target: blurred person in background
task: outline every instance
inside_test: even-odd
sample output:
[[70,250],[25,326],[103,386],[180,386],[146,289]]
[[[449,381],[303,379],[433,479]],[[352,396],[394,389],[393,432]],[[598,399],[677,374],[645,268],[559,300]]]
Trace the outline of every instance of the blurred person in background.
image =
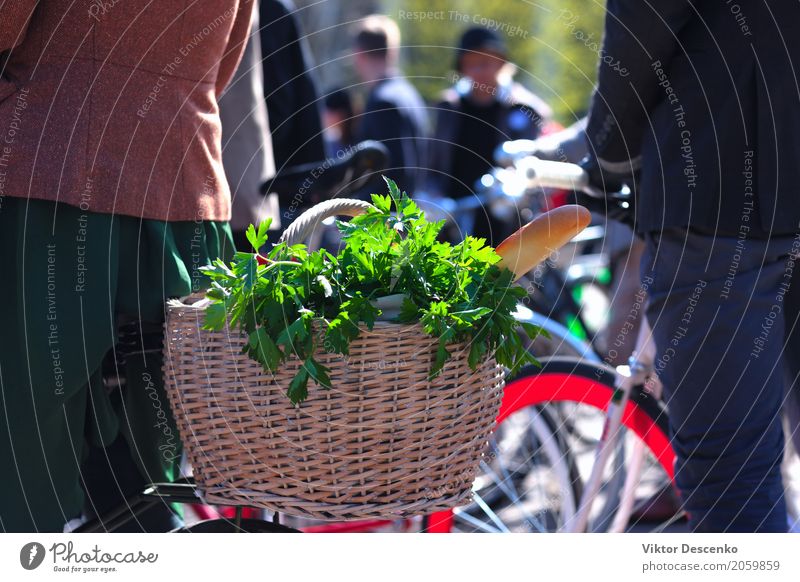
[[[199,269],[231,248],[230,192],[222,166],[221,129],[217,100],[235,72],[250,30],[254,4],[247,0],[199,0],[189,5],[141,0],[90,5],[64,0],[5,2],[0,21],[0,136],[5,146],[0,157],[0,267],[9,279],[0,291],[0,470],[3,480],[0,502],[0,530],[59,532],[87,507],[102,509],[81,487],[94,477],[93,469],[81,470],[87,456],[100,455],[92,466],[114,472],[111,494],[128,495],[140,489],[142,483],[171,481],[179,476],[182,446],[162,383],[164,300],[200,291],[208,284]],[[161,530],[179,523],[164,504],[152,522],[140,526]],[[113,376],[104,375],[103,362],[110,359]]]
[[[417,188],[420,169],[426,165],[425,143],[428,133],[428,123],[425,103],[411,83],[401,75],[398,65],[400,49],[400,32],[396,23],[386,15],[370,15],[355,25],[353,48],[353,63],[357,77],[367,86],[368,94],[363,114],[357,119],[356,142],[375,140],[382,142],[390,152],[389,168],[384,174],[396,181],[401,190],[413,194]],[[378,190],[382,193],[385,189],[385,184],[372,182]]]
[[259,12],[260,18],[260,37],[264,86],[263,90],[268,112],[276,168],[279,173],[289,166],[296,166],[320,161],[325,158],[319,97],[308,43],[297,16],[297,10],[291,0],[261,0]]
[[219,99],[220,116],[222,124],[222,149],[224,169],[232,192],[232,212],[230,224],[237,250],[252,252],[251,246],[244,233],[250,224],[258,225],[267,218],[272,218],[269,235],[271,242],[276,242],[281,226],[278,198],[274,192],[265,196],[259,192],[263,184],[275,175],[275,166],[268,117],[263,92],[262,54],[259,35],[259,17],[257,12],[253,20],[253,26],[243,57],[231,83]]
[[[516,67],[508,61],[508,50],[504,41],[497,32],[483,27],[473,27],[465,31],[459,40],[455,65],[457,83],[444,93],[442,101],[435,106],[437,114],[425,189],[431,197],[441,196],[457,200],[472,195],[476,182],[494,167],[494,149],[505,140],[537,138],[552,116],[551,108],[538,97],[513,80]],[[485,238],[492,244],[497,244],[519,226],[511,224],[500,224],[489,215],[488,209],[482,207],[475,214],[472,224],[467,221],[460,223],[467,232],[458,233],[459,238],[468,233]]]
[[354,109],[349,91],[344,88],[336,88],[327,93],[324,99],[323,120],[323,128],[325,140],[326,151],[328,158],[336,158],[338,152],[344,151],[354,144]]
[[[301,27],[295,5],[289,0],[261,0],[259,8],[261,50],[262,54],[263,92],[266,104],[276,173],[291,171],[292,167],[319,162],[325,159],[325,150],[322,127],[321,111],[311,55],[306,37]],[[306,209],[321,201],[316,195],[294,192],[276,192],[280,209],[280,229],[270,236],[270,241],[275,243],[281,231]]]

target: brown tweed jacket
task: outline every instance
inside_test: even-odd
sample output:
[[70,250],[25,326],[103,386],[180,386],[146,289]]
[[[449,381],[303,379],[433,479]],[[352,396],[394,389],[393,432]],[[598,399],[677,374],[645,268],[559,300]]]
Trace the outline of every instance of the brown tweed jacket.
[[0,203],[3,195],[62,201],[88,211],[166,220],[229,220],[230,194],[222,166],[220,122],[216,100],[234,73],[248,37],[254,0],[0,0],[0,107]]

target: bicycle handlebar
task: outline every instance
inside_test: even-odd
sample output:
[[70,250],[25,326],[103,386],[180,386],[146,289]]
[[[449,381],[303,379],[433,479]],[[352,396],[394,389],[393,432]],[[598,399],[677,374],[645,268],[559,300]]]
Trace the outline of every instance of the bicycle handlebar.
[[510,140],[502,142],[495,150],[494,155],[495,162],[501,166],[506,167],[513,165],[523,157],[535,155],[537,148],[537,141],[529,139],[519,139],[515,140]]
[[[543,160],[530,155],[515,160],[514,169],[505,169],[489,174],[480,180],[481,184],[473,195],[454,200],[449,198],[440,198],[422,201],[422,205],[433,203],[447,214],[472,211],[506,200],[511,204],[518,204],[516,196],[507,194],[504,188],[495,186],[505,182],[504,173],[513,173],[515,177],[508,179],[515,181],[517,176],[521,177],[525,189],[530,191],[542,188],[564,189],[572,192],[575,198],[574,202],[583,206],[592,211],[618,221],[631,225],[633,221],[633,200],[630,190],[626,188],[619,192],[607,194],[591,185],[586,171],[579,165],[571,163]],[[492,179],[488,182],[484,182],[487,177]]]
[[529,187],[547,187],[565,189],[574,192],[576,202],[592,211],[629,225],[633,227],[633,198],[630,191],[627,187],[619,192],[607,194],[590,184],[587,172],[579,165],[570,163],[542,160],[530,155],[517,161],[516,166],[527,179]]
[[389,156],[388,149],[381,142],[366,140],[338,153],[336,158],[285,168],[274,177],[263,184],[261,188],[262,195],[272,192],[285,195],[302,191],[308,194],[318,194],[326,198],[333,192],[340,195],[358,190],[375,174],[382,171],[388,166]]

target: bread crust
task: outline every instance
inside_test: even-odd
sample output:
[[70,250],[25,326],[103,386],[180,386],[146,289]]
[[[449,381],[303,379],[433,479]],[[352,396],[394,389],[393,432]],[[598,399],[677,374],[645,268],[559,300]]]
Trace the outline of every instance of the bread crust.
[[561,247],[587,227],[591,219],[590,211],[578,205],[563,205],[538,216],[503,241],[496,248],[496,252],[502,257],[499,266],[507,268],[515,273],[515,281],[534,268],[553,252]]

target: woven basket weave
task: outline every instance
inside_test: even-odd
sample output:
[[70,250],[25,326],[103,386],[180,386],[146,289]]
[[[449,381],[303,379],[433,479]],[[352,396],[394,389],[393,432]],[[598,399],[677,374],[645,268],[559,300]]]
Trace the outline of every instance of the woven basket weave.
[[329,368],[333,389],[325,390],[310,381],[308,399],[297,407],[292,406],[285,392],[300,363],[290,360],[276,375],[269,374],[242,352],[245,336],[227,331],[212,332],[200,329],[205,315],[201,306],[172,302],[167,311],[164,374],[170,402],[197,484],[206,502],[249,505],[314,518],[343,520],[376,517],[392,518],[433,512],[469,502],[472,483],[501,402],[503,370],[489,357],[473,373],[466,363],[467,345],[451,345],[452,356],[439,376],[430,382],[427,377],[436,352],[436,340],[424,334],[420,326],[378,322],[352,342],[349,357],[321,352],[314,357]]

